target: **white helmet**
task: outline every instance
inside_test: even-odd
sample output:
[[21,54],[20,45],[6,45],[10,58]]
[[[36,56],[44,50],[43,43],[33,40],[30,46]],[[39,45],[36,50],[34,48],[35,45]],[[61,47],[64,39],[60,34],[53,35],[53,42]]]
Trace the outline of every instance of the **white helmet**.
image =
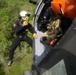
[[25,11],[21,11],[20,14],[21,18],[22,16],[25,17],[28,13],[29,15],[29,13]]

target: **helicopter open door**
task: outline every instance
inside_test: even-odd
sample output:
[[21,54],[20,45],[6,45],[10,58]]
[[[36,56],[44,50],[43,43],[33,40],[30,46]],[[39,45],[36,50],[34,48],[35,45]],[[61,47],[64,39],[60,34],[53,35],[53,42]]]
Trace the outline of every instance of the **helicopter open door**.
[[43,60],[36,66],[35,67],[33,71],[34,72],[33,75],[76,75],[76,18],[75,18],[72,23],[71,25],[64,35],[61,39],[55,46],[55,47],[51,49],[51,51],[43,58],[45,59],[41,59]]
[[[34,57],[33,55],[34,61],[34,65],[36,65],[37,66],[40,62],[48,53],[51,49],[51,46],[44,43],[41,43],[40,41],[40,37],[41,39],[42,35],[44,32],[39,30],[38,28],[40,27],[37,27],[41,25],[40,17],[41,18],[43,17],[41,16],[44,10],[46,10],[44,1],[42,0],[39,2],[39,3],[37,8],[35,12],[34,21],[34,25],[35,31],[36,31],[38,35],[38,39],[35,39],[34,42],[34,46],[33,44],[34,48],[33,46],[34,53],[33,51],[34,55],[33,53]],[[39,23],[39,21],[40,21],[40,22]],[[43,28],[42,27],[42,29],[43,29]]]

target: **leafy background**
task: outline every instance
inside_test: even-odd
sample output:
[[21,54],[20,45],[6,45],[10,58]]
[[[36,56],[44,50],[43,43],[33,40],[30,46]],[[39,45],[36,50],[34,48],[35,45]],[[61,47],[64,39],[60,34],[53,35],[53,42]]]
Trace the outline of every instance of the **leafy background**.
[[[14,61],[12,65],[9,67],[7,65],[8,58],[9,52],[9,48],[15,36],[15,34],[13,30],[12,31],[12,26],[14,23],[16,19],[17,21],[19,14],[19,13],[21,10],[25,10],[29,12],[30,12],[31,16],[30,17],[30,23],[33,24],[32,22],[33,18],[34,11],[36,6],[30,3],[29,4],[29,0],[0,0],[0,75],[23,75],[23,71],[25,70],[29,70],[31,69],[32,57],[32,48],[25,42],[21,42],[20,46],[18,46],[15,52],[13,61]],[[28,31],[28,35],[32,38],[32,34],[29,32]]]

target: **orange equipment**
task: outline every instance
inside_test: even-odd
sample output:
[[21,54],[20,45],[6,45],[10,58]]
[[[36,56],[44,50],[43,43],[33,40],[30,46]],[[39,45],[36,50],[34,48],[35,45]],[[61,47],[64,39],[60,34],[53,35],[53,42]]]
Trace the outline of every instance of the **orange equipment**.
[[64,16],[69,17],[72,21],[76,15],[76,0],[52,0],[51,3],[52,10],[57,14],[62,14]]
[[54,45],[55,41],[56,40],[52,40],[50,43],[50,45]]

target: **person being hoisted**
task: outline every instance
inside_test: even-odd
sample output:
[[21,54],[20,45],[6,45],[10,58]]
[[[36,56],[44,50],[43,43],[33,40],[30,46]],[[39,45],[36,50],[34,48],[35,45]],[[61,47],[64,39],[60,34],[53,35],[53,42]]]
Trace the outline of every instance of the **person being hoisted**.
[[38,38],[38,36],[35,31],[31,24],[29,22],[29,18],[30,14],[29,13],[25,11],[21,11],[19,15],[19,20],[15,22],[13,26],[13,30],[15,31],[16,35],[16,36],[13,42],[12,41],[12,45],[10,47],[9,56],[9,60],[7,64],[9,67],[11,65],[14,53],[15,50],[20,43],[22,41],[26,41],[32,48],[32,39],[31,38],[27,36],[27,30],[26,32],[27,29],[32,33],[34,38]]

